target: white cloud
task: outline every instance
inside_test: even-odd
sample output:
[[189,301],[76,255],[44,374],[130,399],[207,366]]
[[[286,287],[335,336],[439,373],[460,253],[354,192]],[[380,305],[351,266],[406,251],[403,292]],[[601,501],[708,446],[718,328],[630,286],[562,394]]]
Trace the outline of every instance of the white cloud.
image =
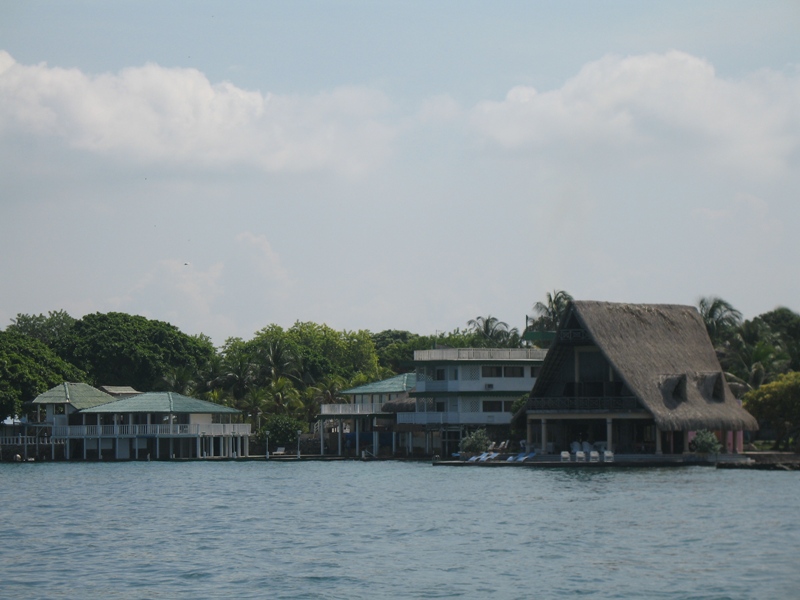
[[288,273],[281,263],[280,257],[273,249],[271,244],[264,235],[256,235],[248,231],[236,235],[236,241],[244,245],[249,251],[249,257],[253,264],[255,271],[267,280],[284,283],[289,283],[289,278]]
[[391,104],[381,92],[359,87],[341,87],[311,96],[285,96],[243,90],[228,82],[212,84],[205,75],[194,69],[162,67],[156,64],[124,69],[117,73],[91,76],[76,69],[51,68],[44,64],[30,66],[17,63],[7,52],[0,51],[0,131],[18,128],[30,133],[63,137],[71,147],[97,153],[108,153],[141,161],[210,166],[248,164],[270,171],[330,170],[355,176],[375,166],[387,156],[394,129],[383,121]]
[[586,65],[560,89],[541,93],[530,87],[514,87],[503,101],[483,101],[472,109],[471,122],[476,131],[505,148],[531,148],[548,152],[566,148],[571,152],[622,152],[633,161],[656,161],[666,156],[702,162],[705,166],[742,169],[762,177],[783,173],[792,155],[800,146],[800,79],[772,72],[759,72],[746,79],[734,81],[721,79],[707,61],[676,51],[663,54],[649,54],[624,58],[609,56]]

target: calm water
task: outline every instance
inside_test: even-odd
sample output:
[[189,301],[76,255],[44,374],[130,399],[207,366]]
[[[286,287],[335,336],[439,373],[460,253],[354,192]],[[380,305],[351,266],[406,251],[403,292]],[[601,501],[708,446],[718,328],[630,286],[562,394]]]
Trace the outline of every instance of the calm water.
[[800,473],[731,471],[707,468],[595,471],[431,467],[426,464],[374,463],[150,463],[0,464],[0,596],[7,598],[470,598],[554,598],[584,596],[603,598],[798,598],[800,593]]

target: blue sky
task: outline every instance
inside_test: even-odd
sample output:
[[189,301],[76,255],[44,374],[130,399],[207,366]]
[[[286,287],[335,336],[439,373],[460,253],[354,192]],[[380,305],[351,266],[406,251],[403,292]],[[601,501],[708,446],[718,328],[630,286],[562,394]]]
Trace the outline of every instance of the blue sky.
[[346,329],[400,328],[425,333],[463,327],[470,318],[490,314],[521,328],[534,303],[556,288],[582,299],[693,304],[700,295],[722,295],[749,318],[783,304],[800,311],[798,265],[800,102],[800,6],[795,2],[283,2],[0,2],[0,274],[0,327],[17,314],[63,309],[74,316],[117,310],[170,321],[188,333],[204,332],[220,343],[230,336],[248,337],[267,324],[311,320]]

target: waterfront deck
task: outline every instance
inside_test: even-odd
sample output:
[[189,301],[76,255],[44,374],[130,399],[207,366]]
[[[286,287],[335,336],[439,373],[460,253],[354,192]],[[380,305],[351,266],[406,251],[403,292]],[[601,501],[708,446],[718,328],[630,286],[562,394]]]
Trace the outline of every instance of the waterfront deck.
[[754,463],[751,458],[743,454],[725,454],[701,456],[691,454],[671,455],[637,454],[616,454],[613,461],[577,461],[572,458],[568,461],[562,461],[559,455],[549,455],[537,456],[524,462],[508,461],[508,455],[502,456],[494,460],[479,461],[457,460],[433,460],[433,466],[476,467],[542,468],[562,468],[571,469],[580,468],[597,469],[643,467],[715,466],[722,464],[729,464],[748,465]]

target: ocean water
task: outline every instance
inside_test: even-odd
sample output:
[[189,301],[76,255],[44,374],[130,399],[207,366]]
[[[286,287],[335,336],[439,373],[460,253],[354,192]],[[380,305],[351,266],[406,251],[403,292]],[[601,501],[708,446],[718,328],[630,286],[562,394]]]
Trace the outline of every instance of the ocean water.
[[631,470],[542,470],[523,468],[447,468],[422,463],[364,462],[274,462],[253,462],[0,464],[0,598],[547,598],[792,599],[800,596],[800,473],[726,470],[705,467]]

